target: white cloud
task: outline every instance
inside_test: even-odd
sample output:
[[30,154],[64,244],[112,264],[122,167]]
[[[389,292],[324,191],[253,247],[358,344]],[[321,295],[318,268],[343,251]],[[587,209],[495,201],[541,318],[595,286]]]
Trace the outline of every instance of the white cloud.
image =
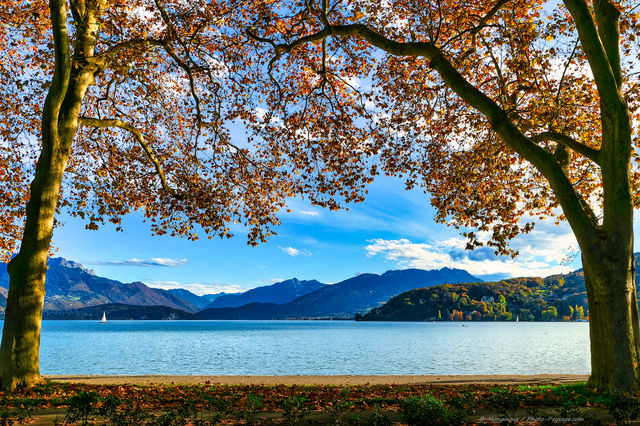
[[307,216],[319,216],[319,213],[315,211],[298,211],[299,214]]
[[121,260],[103,261],[90,263],[94,265],[115,266],[127,266],[148,267],[152,266],[173,267],[179,267],[183,265],[188,262],[187,259],[154,258],[146,259],[131,258],[127,260]]
[[294,257],[300,255],[310,257],[312,256],[312,253],[307,250],[301,250],[291,247],[284,247],[278,246],[278,248],[284,252],[286,254]]
[[491,247],[483,247],[473,250],[465,250],[466,240],[462,237],[451,238],[447,240],[429,243],[416,243],[406,239],[389,240],[381,239],[368,240],[369,244],[364,247],[369,257],[380,256],[395,263],[397,268],[439,269],[445,267],[463,269],[478,277],[489,276],[517,277],[526,276],[539,276],[543,277],[553,274],[570,272],[574,268],[561,264],[571,248],[576,246],[575,237],[558,226],[555,233],[536,231],[520,237],[513,242],[512,247],[520,251],[520,255],[515,258],[496,256]]
[[300,254],[300,252],[299,250],[292,247],[280,247],[279,245],[279,249],[283,251],[284,253],[294,257]]
[[183,284],[171,281],[146,281],[144,282],[148,287],[157,288],[168,290],[173,289],[185,289],[197,295],[214,294],[223,292],[228,293],[240,293],[246,291],[246,290],[237,285],[232,285],[221,283],[210,283],[202,282]]

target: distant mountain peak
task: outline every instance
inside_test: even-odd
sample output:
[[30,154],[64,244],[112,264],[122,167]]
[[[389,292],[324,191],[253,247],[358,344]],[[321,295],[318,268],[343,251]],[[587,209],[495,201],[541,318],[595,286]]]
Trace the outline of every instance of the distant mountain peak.
[[284,304],[292,301],[306,294],[311,293],[328,285],[321,283],[316,280],[303,280],[301,281],[296,278],[281,281],[271,285],[259,287],[249,290],[244,293],[233,295],[222,296],[214,300],[204,308],[233,308],[257,302],[263,303]]
[[[284,304],[265,303],[229,304],[217,307],[215,301],[197,315],[204,319],[279,319],[302,318],[351,318],[357,313],[362,313],[379,306],[398,294],[408,290],[455,282],[477,282],[482,281],[463,270],[432,270],[406,269],[385,272],[382,276],[368,273],[358,275],[332,285],[326,285]],[[247,295],[255,294],[259,291],[265,291],[266,287],[248,291],[241,299],[247,300]]]
[[80,269],[85,272],[92,276],[96,276],[95,270],[84,268],[82,264],[73,261],[69,261],[61,257],[57,258],[51,258],[48,262],[48,266],[59,266],[74,269]]

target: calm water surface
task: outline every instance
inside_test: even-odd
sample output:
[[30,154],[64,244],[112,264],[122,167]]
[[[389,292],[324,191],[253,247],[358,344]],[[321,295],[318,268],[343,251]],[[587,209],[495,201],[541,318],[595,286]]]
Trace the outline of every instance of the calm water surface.
[[58,374],[139,375],[144,374],[200,375],[242,375],[415,374],[531,374],[552,373],[585,374],[590,373],[589,360],[588,323],[452,323],[380,323],[341,321],[113,321],[106,324],[90,321],[43,321],[41,348],[41,374]]

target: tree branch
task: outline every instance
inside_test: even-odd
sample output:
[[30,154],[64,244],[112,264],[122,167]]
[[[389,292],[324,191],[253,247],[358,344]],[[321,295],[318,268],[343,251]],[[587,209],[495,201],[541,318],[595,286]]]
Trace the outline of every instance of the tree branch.
[[321,19],[323,23],[326,27],[331,25],[328,19],[328,0],[322,0],[322,4]]
[[145,152],[148,158],[152,163],[161,182],[163,189],[168,192],[171,196],[177,200],[184,200],[184,194],[178,192],[168,184],[165,174],[159,161],[147,143],[144,137],[140,131],[130,124],[117,119],[99,119],[87,117],[79,117],[79,124],[84,126],[102,128],[120,128],[129,132],[134,136]]
[[472,36],[472,47],[468,50],[462,55],[462,59],[463,59],[474,53],[476,51],[477,35],[482,29],[488,27],[488,21],[492,19],[503,6],[511,0],[498,0],[494,6],[485,16],[481,18],[476,26],[470,29],[464,31],[450,39],[443,45],[443,47],[449,44],[466,33],[470,33]]
[[565,64],[565,65],[558,87],[558,89],[555,100],[556,105],[558,105],[561,92],[565,77],[568,70],[570,66],[577,49],[579,42],[579,38],[575,43],[571,54]]
[[529,138],[534,142],[552,141],[563,145],[577,152],[593,161],[595,163],[600,165],[600,151],[589,147],[566,135],[556,132],[544,132]]
[[619,88],[622,86],[622,72],[620,50],[620,25],[619,21],[621,13],[610,0],[600,0],[595,3],[595,13],[598,26],[598,32],[603,46],[608,58],[608,62],[610,65]]
[[172,58],[177,65],[185,71],[189,80],[190,87],[190,91],[195,103],[196,115],[196,120],[198,124],[198,133],[199,135],[203,114],[202,116],[201,102],[196,90],[196,84],[193,72],[197,67],[191,67],[179,57],[168,41],[150,38],[146,38],[142,39],[132,39],[114,46],[100,55],[107,57],[111,56],[119,51],[140,46],[153,46],[163,48],[168,55]]
[[[588,5],[585,0],[563,0],[565,5],[573,16],[583,48],[587,56],[598,90],[600,98],[604,106],[609,110],[617,109],[619,105],[624,104],[614,70],[611,64],[610,59],[599,35],[599,32]],[[603,21],[600,25],[604,26],[607,24]]]
[[45,101],[43,113],[43,131],[49,131],[48,137],[52,140],[57,140],[58,136],[58,118],[61,106],[65,98],[68,87],[71,70],[71,56],[67,26],[66,0],[50,0],[49,6],[51,13],[51,17],[55,57],[55,68],[53,78]]
[[424,57],[430,61],[430,67],[438,73],[448,87],[470,106],[484,115],[488,120],[492,128],[510,148],[532,164],[549,182],[574,232],[584,247],[588,247],[587,242],[597,241],[597,229],[584,207],[585,202],[575,189],[562,168],[553,155],[534,143],[522,133],[498,104],[469,82],[452,64],[435,44],[427,42],[400,42],[389,39],[362,24],[325,26],[321,31],[308,35],[288,44],[277,44],[272,41],[268,41],[279,56],[306,43],[317,43],[330,36],[349,36],[363,38],[372,45],[394,56],[409,56]]

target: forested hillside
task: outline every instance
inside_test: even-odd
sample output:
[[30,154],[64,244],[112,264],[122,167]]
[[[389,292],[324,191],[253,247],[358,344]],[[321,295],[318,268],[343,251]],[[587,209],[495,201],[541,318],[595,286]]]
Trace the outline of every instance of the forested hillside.
[[426,288],[417,289],[405,292],[391,299],[384,305],[371,311],[362,317],[363,320],[380,321],[470,320],[477,321],[522,321],[579,320],[588,318],[588,306],[582,270],[565,275],[555,275],[544,278],[517,278],[488,283],[447,284]]

